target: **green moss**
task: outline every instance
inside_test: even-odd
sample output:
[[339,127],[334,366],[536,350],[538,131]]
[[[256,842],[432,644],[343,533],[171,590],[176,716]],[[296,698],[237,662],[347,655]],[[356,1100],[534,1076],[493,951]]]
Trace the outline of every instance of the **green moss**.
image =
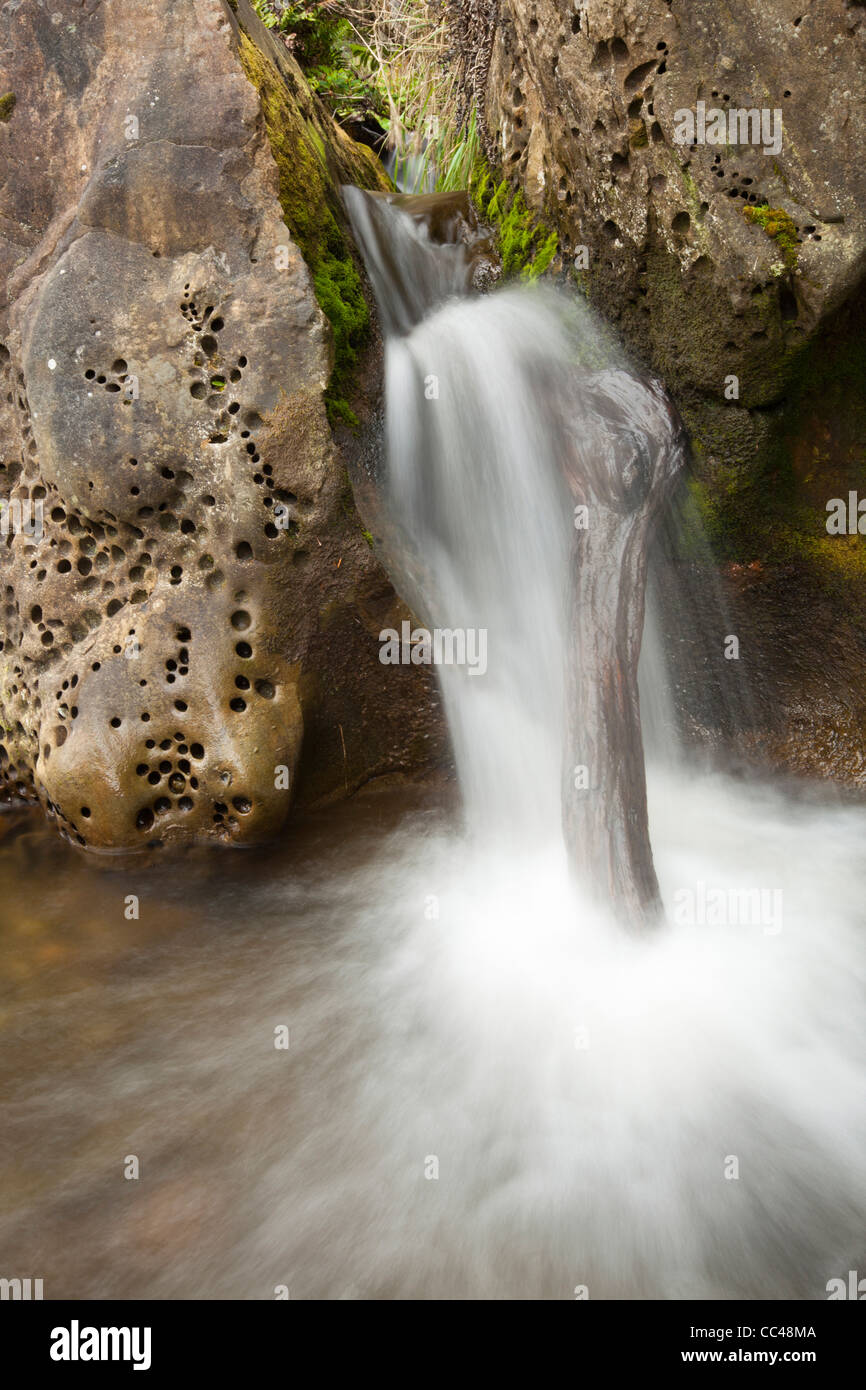
[[779,249],[784,267],[790,271],[796,269],[798,262],[798,250],[797,229],[789,215],[783,210],[765,204],[756,206],[744,206],[743,215],[748,222],[760,226],[767,236],[774,240]]
[[316,297],[333,331],[334,363],[325,396],[329,417],[354,425],[358,422],[346,401],[360,352],[370,336],[370,316],[360,276],[349,242],[338,221],[338,201],[325,160],[324,140],[299,109],[277,69],[244,33],[240,34],[240,55],[246,74],[260,95],[266,129],[279,173],[279,196],[285,222],[312,273]]
[[693,437],[698,476],[689,480],[687,501],[678,509],[677,552],[688,559],[708,559],[707,543],[715,561],[739,564],[759,563],[767,569],[793,566],[809,577],[814,589],[861,611],[866,591],[866,537],[859,534],[835,536],[827,533],[827,502],[836,496],[845,499],[850,488],[866,496],[866,343],[857,314],[830,325],[792,364],[787,380],[788,408],[775,426],[768,425],[757,463],[753,457],[735,464],[720,465],[713,457],[719,439],[711,430],[706,449]]
[[547,270],[557,255],[558,239],[556,232],[547,227],[528,206],[521,189],[513,187],[505,178],[495,186],[492,173],[485,159],[481,156],[476,163],[470,182],[470,192],[483,220],[496,230],[504,279],[518,278],[533,282]]
[[10,92],[0,97],[0,122],[7,123],[10,119],[16,105],[16,96],[14,92]]

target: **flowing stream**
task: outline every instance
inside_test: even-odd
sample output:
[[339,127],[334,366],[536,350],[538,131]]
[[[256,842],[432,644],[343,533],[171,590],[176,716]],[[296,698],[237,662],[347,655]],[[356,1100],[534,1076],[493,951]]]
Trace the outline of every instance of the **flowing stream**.
[[[642,704],[649,715],[648,821],[664,921],[630,935],[592,883],[571,870],[561,804],[572,563],[567,425],[559,385],[563,362],[597,374],[625,368],[589,317],[541,294],[515,289],[467,299],[464,252],[425,246],[423,224],[354,201],[355,222],[390,329],[387,352],[389,562],[421,624],[486,632],[486,661],[440,668],[460,779],[460,808],[442,789],[372,790],[297,827],[279,847],[242,856],[190,855],[186,865],[99,871],[24,818],[0,820],[0,1079],[4,1208],[0,1220],[4,1276],[43,1277],[46,1297],[272,1298],[280,1285],[294,1298],[825,1298],[827,1281],[866,1267],[862,998],[865,811],[811,791],[745,781],[691,764],[674,744],[664,660],[649,611],[641,669]],[[669,442],[663,407],[641,395],[638,434]],[[644,621],[641,573],[627,570],[629,621]],[[129,894],[139,896],[139,919],[124,916]],[[123,1176],[134,1154],[139,1178]]]

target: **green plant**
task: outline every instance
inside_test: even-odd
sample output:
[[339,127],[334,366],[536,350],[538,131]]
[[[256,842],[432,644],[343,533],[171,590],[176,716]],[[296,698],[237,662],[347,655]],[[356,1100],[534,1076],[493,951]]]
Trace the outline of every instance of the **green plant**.
[[350,68],[325,66],[310,69],[306,74],[311,86],[338,119],[366,114],[375,103],[370,81]]
[[796,269],[798,262],[798,244],[797,229],[791,218],[783,209],[773,208],[766,204],[755,206],[744,206],[743,215],[747,221],[761,227],[765,234],[775,242],[779,249],[784,266],[789,271]]
[[271,29],[276,27],[279,22],[279,17],[271,8],[266,0],[251,0],[253,7],[260,18],[267,28]]
[[347,241],[336,218],[332,192],[315,130],[291,101],[289,91],[273,64],[242,32],[239,47],[242,64],[260,96],[265,124],[279,174],[279,196],[287,227],[311,270],[317,299],[333,330],[334,362],[325,395],[329,418],[358,423],[345,398],[350,389],[359,353],[369,335],[369,312],[358,270]]
[[478,154],[469,184],[469,189],[483,219],[496,229],[504,278],[520,278],[531,283],[549,268],[558,251],[558,238],[556,232],[547,227],[528,206],[521,189],[513,187],[505,178],[493,187],[493,176],[485,158]]

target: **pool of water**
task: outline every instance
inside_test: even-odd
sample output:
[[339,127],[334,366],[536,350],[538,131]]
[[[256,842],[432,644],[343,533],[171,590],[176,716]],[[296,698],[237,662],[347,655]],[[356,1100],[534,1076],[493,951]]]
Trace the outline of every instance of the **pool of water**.
[[[0,1155],[3,1170],[2,1275],[43,1279],[46,1298],[273,1298],[281,1285],[295,1298],[574,1298],[584,1287],[591,1297],[826,1298],[826,1282],[864,1264],[863,899],[866,812],[781,789],[671,770],[650,776],[651,831],[670,924],[652,935],[628,936],[571,886],[561,846],[472,840],[441,790],[375,790],[315,818],[272,850],[103,867],[89,863],[28,820],[0,820]],[[782,913],[751,924],[705,909],[709,894],[780,890]]]

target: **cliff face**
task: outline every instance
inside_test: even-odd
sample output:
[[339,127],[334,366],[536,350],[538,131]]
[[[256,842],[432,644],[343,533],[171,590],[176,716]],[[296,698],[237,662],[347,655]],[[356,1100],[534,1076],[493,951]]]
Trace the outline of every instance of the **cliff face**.
[[[503,170],[559,235],[563,262],[641,361],[659,373],[677,400],[695,443],[693,495],[723,573],[726,588],[759,694],[749,741],[790,766],[863,781],[862,758],[850,754],[851,730],[862,747],[866,718],[866,558],[862,536],[828,536],[826,503],[853,488],[866,496],[866,355],[863,344],[866,267],[866,108],[863,74],[866,51],[866,7],[854,0],[775,0],[719,6],[676,0],[503,0],[495,10],[471,6],[479,58],[473,69],[480,103]],[[723,633],[718,641],[720,688],[740,678],[722,661]],[[697,727],[707,715],[693,706],[688,716]],[[693,640],[672,627],[681,646]]]
[[[503,0],[493,48],[487,100],[504,167],[521,180],[528,200],[556,220],[566,255],[585,244],[590,251],[586,282],[591,295],[643,353],[694,398],[717,403],[731,416],[771,404],[784,390],[786,362],[829,314],[849,298],[862,282],[866,252],[866,174],[862,156],[866,125],[862,72],[866,37],[863,7],[836,0],[818,6],[787,0],[721,7],[662,0],[585,0]],[[753,109],[766,113],[758,142],[752,121],[734,126],[729,114]],[[729,373],[740,376],[740,401],[729,411],[723,387]],[[773,219],[754,210],[766,206],[782,213]],[[696,116],[692,133],[679,112]]]
[[401,612],[362,528],[328,419],[348,415],[350,382],[369,338],[369,314],[335,187],[341,181],[376,183],[375,163],[324,115],[289,56],[266,32],[245,0],[230,6],[219,0],[35,0],[3,6],[0,265],[7,284],[0,314],[3,382],[0,404],[3,608],[0,612],[0,797],[41,802],[74,843],[114,850],[203,836],[248,843],[275,833],[295,796],[303,803],[349,790],[377,773],[424,765],[430,688],[420,670],[379,665],[377,633]]

